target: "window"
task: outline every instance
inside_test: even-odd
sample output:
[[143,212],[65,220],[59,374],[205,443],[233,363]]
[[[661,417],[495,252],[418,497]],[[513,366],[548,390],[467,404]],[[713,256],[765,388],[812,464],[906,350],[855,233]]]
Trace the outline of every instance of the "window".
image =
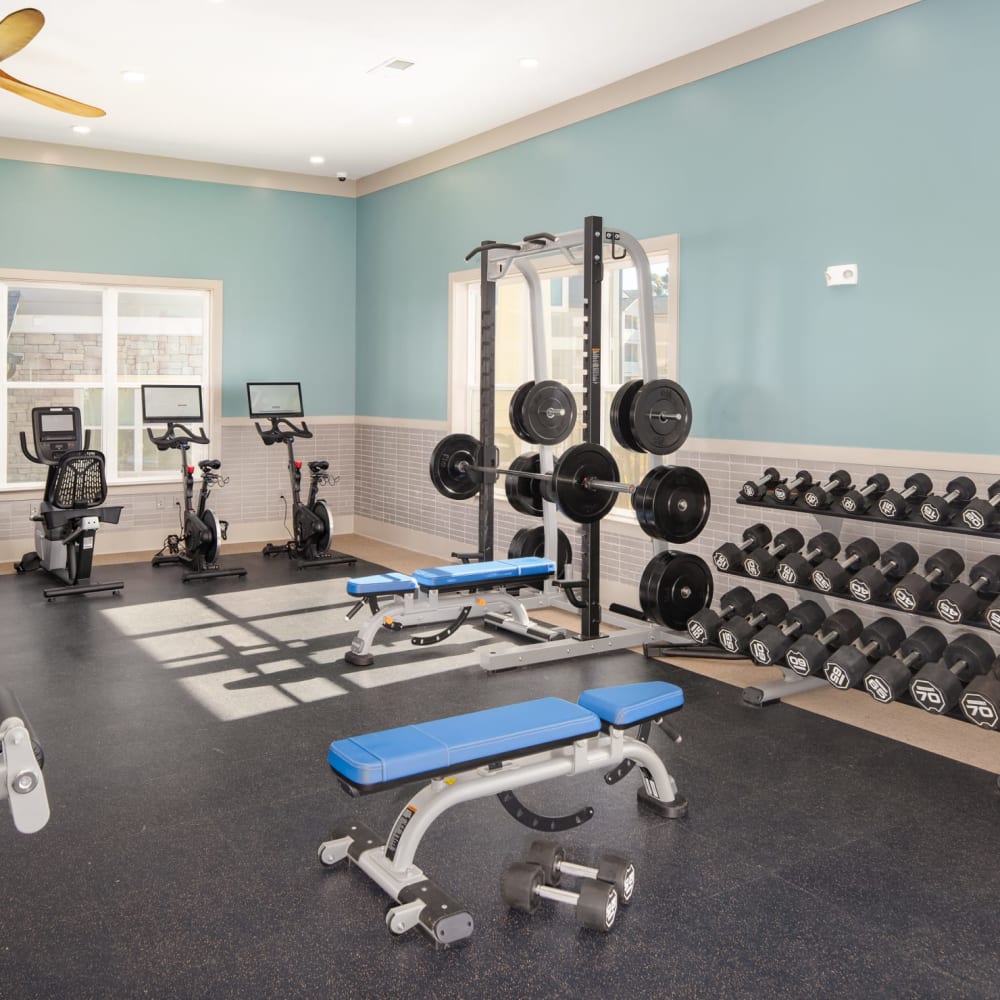
[[61,275],[0,271],[0,302],[5,306],[6,373],[0,384],[0,412],[6,425],[7,448],[0,456],[0,487],[20,488],[44,482],[44,468],[28,461],[21,452],[18,433],[23,430],[31,440],[31,408],[38,405],[79,406],[85,430],[90,431],[90,446],[104,452],[108,482],[121,484],[174,478],[177,454],[157,451],[143,427],[139,386],[144,383],[201,384],[210,429],[218,425],[217,371],[221,345],[216,310],[221,300],[221,282],[115,278],[92,275]]
[[[616,391],[626,381],[641,376],[637,273],[629,258],[613,261],[606,249],[602,303],[602,443],[614,453],[623,481],[638,482],[648,469],[648,456],[622,449],[610,432],[609,413]],[[497,282],[496,403],[495,439],[502,465],[508,465],[513,458],[536,447],[519,440],[509,425],[509,402],[518,385],[534,377],[527,288],[515,268],[510,275]],[[532,258],[542,280],[542,301],[550,377],[566,384],[574,393],[579,409],[582,399],[583,357],[583,270],[554,255],[551,259]],[[451,430],[479,434],[479,352],[480,282],[478,269],[451,275]],[[679,241],[675,235],[642,241],[652,273],[658,377],[677,378],[677,304]],[[557,453],[583,439],[579,418],[572,436],[556,448]],[[627,494],[618,499],[619,508],[629,509]]]

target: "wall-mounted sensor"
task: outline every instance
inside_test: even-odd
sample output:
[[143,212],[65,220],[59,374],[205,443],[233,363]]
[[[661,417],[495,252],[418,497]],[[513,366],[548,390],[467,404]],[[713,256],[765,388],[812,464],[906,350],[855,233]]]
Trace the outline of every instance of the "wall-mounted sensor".
[[832,265],[827,268],[825,272],[825,278],[827,286],[846,285],[856,285],[858,282],[858,270],[857,265],[851,264],[846,265]]

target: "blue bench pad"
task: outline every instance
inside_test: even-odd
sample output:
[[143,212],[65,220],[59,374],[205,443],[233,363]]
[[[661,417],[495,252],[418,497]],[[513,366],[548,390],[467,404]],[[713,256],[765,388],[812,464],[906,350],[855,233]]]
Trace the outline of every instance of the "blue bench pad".
[[656,717],[681,707],[684,702],[683,690],[676,685],[662,681],[627,684],[586,690],[578,697],[578,703],[598,715],[601,719],[618,728],[626,728],[644,719]]
[[537,557],[526,557],[517,559],[449,565],[417,570],[413,575],[418,584],[424,589],[436,589],[447,587],[473,586],[477,584],[514,580],[522,578],[554,575],[556,567],[552,561]]
[[395,572],[348,579],[346,587],[349,596],[364,596],[372,594],[403,592],[412,592],[418,590],[418,585],[412,576]]
[[334,741],[329,748],[328,763],[333,770],[354,786],[369,787],[417,776],[452,772],[465,763],[490,761],[549,745],[564,743],[595,734],[601,729],[601,720],[620,728],[672,711],[683,704],[683,691],[677,686],[660,680],[585,690],[580,696],[578,705],[554,696]]
[[571,741],[600,731],[600,720],[593,712],[562,699],[550,697],[334,741],[329,748],[328,763],[333,770],[355,785],[368,786],[429,773],[445,773],[471,761],[491,760],[539,746]]

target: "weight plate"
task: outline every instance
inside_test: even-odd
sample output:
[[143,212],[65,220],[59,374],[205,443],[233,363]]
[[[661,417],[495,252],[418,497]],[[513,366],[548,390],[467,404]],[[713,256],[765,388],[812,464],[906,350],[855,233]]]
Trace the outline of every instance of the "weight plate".
[[429,470],[431,480],[437,490],[444,496],[450,499],[461,500],[468,499],[478,494],[481,478],[478,474],[470,471],[467,466],[477,464],[481,447],[478,439],[470,435],[457,433],[446,436],[435,447],[432,453]]
[[637,393],[644,383],[641,379],[633,379],[623,384],[616,393],[611,405],[609,419],[612,433],[616,441],[625,449],[641,453],[643,449],[637,442],[631,428],[630,417],[633,402]]
[[666,551],[658,554],[650,560],[643,572],[640,583],[640,604],[646,617],[671,629],[684,630],[687,622],[694,614],[710,605],[713,591],[712,574],[706,562],[696,555]]
[[576,403],[571,391],[564,384],[551,380],[544,380],[533,384],[524,394],[520,402],[519,422],[528,435],[525,439],[543,445],[554,445],[563,441],[571,434],[575,424],[577,412]]
[[[541,516],[542,512],[541,481],[509,475],[505,477],[505,490],[508,502],[517,512],[531,516]],[[540,469],[540,455],[536,452],[520,455],[511,462],[510,469],[520,472],[538,473]]]
[[[508,558],[512,559],[528,557],[544,557],[544,530],[542,526],[531,528],[521,528],[514,535],[508,549]],[[572,563],[572,550],[570,541],[565,533],[559,528],[557,535],[557,576],[561,579],[564,575],[564,568]]]
[[524,400],[535,384],[533,381],[527,381],[519,386],[514,392],[511,398],[508,411],[510,425],[516,436],[527,443],[538,443],[531,438],[527,429],[523,422],[522,417],[524,409]]
[[699,535],[708,521],[711,506],[709,486],[698,470],[682,466],[661,466],[650,469],[631,497],[638,522],[643,531],[652,537],[677,544],[689,542]]
[[589,480],[619,481],[619,471],[617,463],[609,451],[600,445],[583,443],[570,447],[556,460],[553,478],[557,506],[565,516],[577,523],[593,523],[605,517],[615,505],[617,494],[612,491],[588,488],[584,482]]
[[632,435],[642,450],[659,455],[671,454],[683,445],[690,431],[691,417],[691,404],[686,392],[679,384],[669,379],[657,379],[643,384],[636,393],[629,413],[629,422]]

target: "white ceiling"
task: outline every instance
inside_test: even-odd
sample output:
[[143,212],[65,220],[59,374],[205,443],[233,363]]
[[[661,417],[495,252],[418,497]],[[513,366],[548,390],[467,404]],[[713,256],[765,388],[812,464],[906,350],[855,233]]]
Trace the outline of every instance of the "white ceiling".
[[[39,0],[47,24],[27,47],[2,62],[3,71],[19,79],[106,110],[104,119],[77,119],[0,90],[0,137],[73,145],[331,177],[342,171],[357,179],[514,120],[813,5],[817,0],[368,0],[368,4],[318,0]],[[413,68],[397,73],[368,72],[392,58],[413,61]],[[127,69],[145,72],[145,83],[126,83],[120,75]],[[76,123],[91,125],[91,134],[79,137],[70,130]],[[540,60],[536,70],[519,68],[523,56]],[[9,2],[0,7],[0,17],[23,5]],[[308,163],[311,154],[326,157],[322,166]],[[411,126],[396,124],[403,115],[413,118]]]

